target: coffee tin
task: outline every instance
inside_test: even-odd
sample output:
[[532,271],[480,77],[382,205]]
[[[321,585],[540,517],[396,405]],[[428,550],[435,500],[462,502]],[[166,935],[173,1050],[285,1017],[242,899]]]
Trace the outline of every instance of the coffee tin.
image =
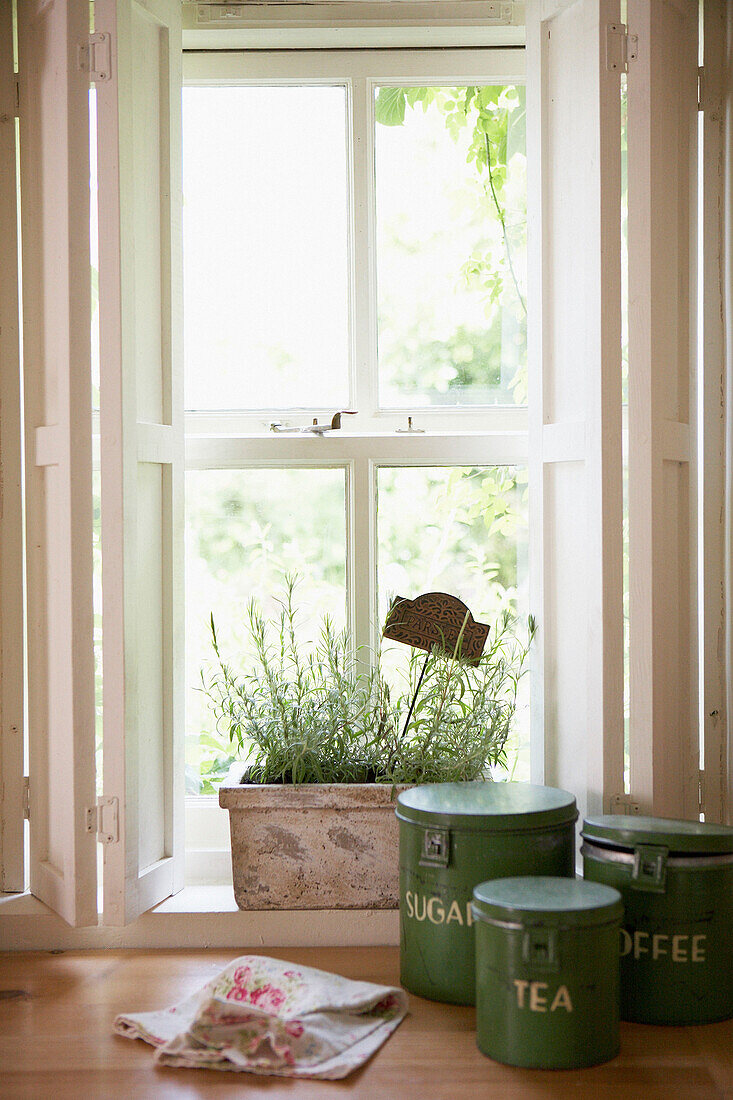
[[733,1018],[733,828],[707,823],[639,816],[607,815],[584,820],[582,852],[585,878],[617,888],[624,898],[625,915],[621,936],[621,1019],[654,1024],[693,1024]]

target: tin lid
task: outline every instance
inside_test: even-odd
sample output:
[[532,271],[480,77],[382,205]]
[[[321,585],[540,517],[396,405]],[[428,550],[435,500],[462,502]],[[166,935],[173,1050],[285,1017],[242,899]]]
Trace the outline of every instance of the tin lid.
[[561,927],[582,927],[604,924],[623,917],[623,905],[621,894],[615,889],[600,883],[579,879],[537,876],[523,876],[488,881],[475,886],[473,893],[473,914],[475,919],[532,925],[539,924]]
[[397,800],[397,815],[400,819],[414,824],[480,831],[511,831],[519,829],[532,829],[574,822],[578,816],[574,796],[569,792],[555,788],[516,782],[473,781],[461,783],[436,783],[415,787],[401,793]]
[[716,854],[733,852],[733,827],[717,824],[653,817],[618,815],[604,815],[584,820],[582,834],[584,839],[609,846],[630,849],[643,845],[666,847],[670,853],[689,854]]

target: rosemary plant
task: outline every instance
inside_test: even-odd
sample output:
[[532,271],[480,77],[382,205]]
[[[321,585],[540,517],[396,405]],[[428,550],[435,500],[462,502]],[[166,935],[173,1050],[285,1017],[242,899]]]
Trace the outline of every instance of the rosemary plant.
[[454,782],[491,778],[491,767],[505,767],[507,762],[506,746],[516,711],[518,686],[536,626],[530,615],[526,641],[520,641],[515,632],[516,620],[506,611],[490,631],[487,648],[476,666],[460,662],[460,653],[446,654],[433,650],[426,659],[423,651],[411,650],[405,677],[405,688],[400,697],[400,712],[406,711],[411,700],[415,700],[408,722],[396,736],[386,770],[403,783]]
[[268,623],[254,600],[248,606],[247,625],[254,652],[253,666],[238,673],[221,656],[213,615],[210,624],[215,661],[209,674],[202,673],[203,688],[209,699],[219,733],[227,739],[241,763],[244,783],[419,783],[490,778],[490,767],[506,764],[506,743],[516,708],[517,687],[534,629],[531,618],[526,642],[520,642],[514,631],[515,621],[506,613],[491,633],[488,648],[477,667],[462,664],[457,655],[430,654],[409,720],[403,725],[426,656],[422,651],[407,651],[403,687],[394,698],[377,660],[375,668],[353,651],[345,631],[336,630],[330,617],[323,618],[318,639],[308,645],[296,637],[295,578],[287,578],[278,616]]

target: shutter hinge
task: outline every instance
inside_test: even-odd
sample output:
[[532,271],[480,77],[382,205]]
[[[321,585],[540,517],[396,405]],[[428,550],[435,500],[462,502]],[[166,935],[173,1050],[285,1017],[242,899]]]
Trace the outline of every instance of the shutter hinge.
[[119,835],[119,804],[117,796],[99,796],[95,806],[86,808],[86,833],[96,833],[97,842],[104,844],[118,843]]
[[628,73],[628,62],[638,57],[638,36],[628,34],[626,25],[618,23],[606,25],[606,67],[609,72]]
[[705,107],[704,102],[705,86],[704,69],[701,65],[698,69],[698,112],[704,111]]
[[704,770],[699,770],[698,775],[698,813],[701,817],[705,812],[705,774]]
[[89,35],[88,40],[77,45],[77,64],[80,71],[88,73],[91,82],[105,82],[111,80],[111,35],[107,32],[96,32]]
[[30,820],[30,796],[29,779],[28,775],[23,777],[22,796],[22,811],[24,820]]
[[20,117],[20,78],[16,74],[14,82],[14,109],[16,117]]
[[610,797],[609,802],[609,808],[608,812],[612,814],[635,815],[640,815],[640,806],[638,802],[634,801],[630,795],[622,794],[618,794]]

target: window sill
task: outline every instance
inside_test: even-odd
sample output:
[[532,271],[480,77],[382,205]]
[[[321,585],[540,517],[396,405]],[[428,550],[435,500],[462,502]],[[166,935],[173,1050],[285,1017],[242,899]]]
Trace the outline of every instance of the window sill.
[[195,914],[206,913],[231,913],[239,911],[234,898],[233,887],[229,885],[187,885],[179,892],[171,896],[153,908],[150,912],[155,915],[174,913],[180,914],[185,913]]
[[399,941],[399,915],[397,910],[346,910],[240,911],[236,907],[231,886],[199,886],[186,888],[124,927],[100,925],[86,928],[72,928],[30,893],[0,895],[0,950],[14,951],[121,948],[178,948],[207,946],[220,948],[322,946],[373,946],[396,945]]

